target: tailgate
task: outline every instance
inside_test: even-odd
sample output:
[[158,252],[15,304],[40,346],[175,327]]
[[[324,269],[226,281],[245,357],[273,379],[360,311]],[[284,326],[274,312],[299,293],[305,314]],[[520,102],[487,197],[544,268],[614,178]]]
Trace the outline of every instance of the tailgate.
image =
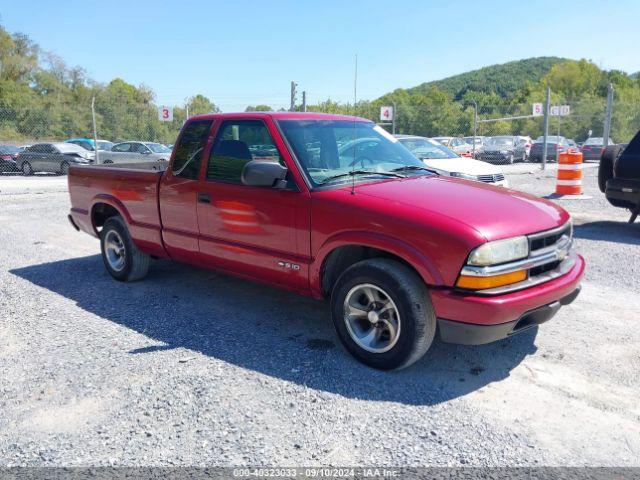
[[115,206],[122,213],[130,227],[134,229],[138,227],[160,231],[160,220],[157,206],[159,182],[167,163],[151,162],[131,164],[115,164],[84,166],[71,166],[68,177],[68,182],[71,204],[71,213],[78,226],[88,233],[94,234],[91,218],[91,212],[94,205],[101,202]]

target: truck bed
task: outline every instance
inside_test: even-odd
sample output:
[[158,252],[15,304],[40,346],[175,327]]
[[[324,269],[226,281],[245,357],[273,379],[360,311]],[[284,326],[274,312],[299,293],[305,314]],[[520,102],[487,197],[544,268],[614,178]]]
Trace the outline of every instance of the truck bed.
[[95,216],[96,209],[114,208],[124,217],[137,244],[146,251],[162,256],[164,255],[161,236],[161,224],[158,206],[159,183],[167,166],[167,162],[153,162],[118,164],[106,164],[86,166],[72,166],[69,171],[68,182],[71,204],[71,214],[73,222],[82,230],[95,236],[100,225]]

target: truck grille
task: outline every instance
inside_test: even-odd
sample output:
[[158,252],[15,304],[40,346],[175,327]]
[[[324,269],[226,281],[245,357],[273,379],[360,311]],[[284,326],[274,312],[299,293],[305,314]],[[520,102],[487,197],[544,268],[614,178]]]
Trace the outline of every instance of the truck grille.
[[536,255],[540,252],[551,248],[554,246],[565,236],[570,240],[572,239],[572,226],[569,221],[567,224],[557,229],[552,230],[531,235],[529,237],[531,255]]
[[492,175],[481,175],[477,176],[477,180],[486,183],[494,183],[502,181],[504,181],[505,178],[503,174],[496,174]]

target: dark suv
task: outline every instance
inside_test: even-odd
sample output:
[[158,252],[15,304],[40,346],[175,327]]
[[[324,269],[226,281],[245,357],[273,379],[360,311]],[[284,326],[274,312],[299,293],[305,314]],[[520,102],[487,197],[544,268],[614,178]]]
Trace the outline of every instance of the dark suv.
[[623,144],[607,146],[600,160],[598,179],[600,190],[605,193],[606,198],[613,206],[629,209],[632,213],[628,223],[634,223],[640,211],[640,132],[638,132],[629,144]]

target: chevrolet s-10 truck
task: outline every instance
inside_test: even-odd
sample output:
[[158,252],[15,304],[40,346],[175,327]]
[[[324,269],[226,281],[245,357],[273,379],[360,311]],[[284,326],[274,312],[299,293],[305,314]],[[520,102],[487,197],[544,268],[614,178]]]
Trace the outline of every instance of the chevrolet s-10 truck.
[[68,179],[72,207],[69,218],[74,227],[99,238],[104,264],[110,275],[120,281],[137,281],[147,274],[151,258],[164,258],[233,274],[320,299],[329,299],[335,331],[346,349],[359,360],[378,369],[398,369],[417,361],[429,348],[437,332],[445,343],[482,344],[511,336],[546,321],[578,295],[586,262],[572,249],[572,224],[568,212],[551,202],[516,191],[435,174],[381,127],[363,118],[322,114],[281,112],[233,114],[210,114],[191,117],[181,130],[167,166],[155,162],[113,165],[71,166]]

